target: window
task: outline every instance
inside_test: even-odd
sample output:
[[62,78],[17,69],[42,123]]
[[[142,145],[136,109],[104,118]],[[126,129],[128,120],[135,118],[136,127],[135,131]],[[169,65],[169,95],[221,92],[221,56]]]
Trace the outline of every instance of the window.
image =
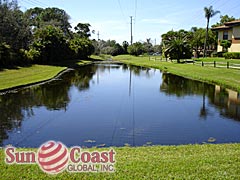
[[228,31],[224,31],[223,34],[223,40],[228,40]]

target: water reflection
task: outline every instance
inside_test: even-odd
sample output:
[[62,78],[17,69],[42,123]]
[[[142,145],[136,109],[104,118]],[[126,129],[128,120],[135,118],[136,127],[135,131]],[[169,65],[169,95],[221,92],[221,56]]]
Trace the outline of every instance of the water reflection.
[[[16,93],[5,94],[0,96],[0,145],[12,144],[18,146],[38,147],[42,143],[50,139],[55,139],[63,141],[67,145],[80,145],[91,146],[99,144],[103,144],[107,146],[122,146],[125,144],[136,145],[153,144],[174,144],[201,143],[210,137],[217,138],[218,142],[238,142],[240,126],[240,96],[238,92],[212,85],[184,78],[167,73],[162,73],[158,70],[134,66],[120,65],[106,65],[92,65],[68,72],[62,76],[57,80],[50,83],[21,90]],[[239,124],[231,124],[230,120],[233,120]],[[216,125],[222,133],[215,130]],[[195,119],[201,119],[205,121],[195,121]]]
[[48,84],[37,86],[22,90],[16,93],[11,93],[0,96],[0,110],[1,114],[0,121],[0,145],[2,144],[3,140],[8,138],[7,132],[17,131],[21,128],[21,124],[24,119],[28,119],[32,116],[34,116],[33,108],[41,107],[44,106],[47,110],[54,111],[58,111],[62,110],[66,111],[70,100],[69,93],[68,95],[69,90],[72,85],[76,87],[80,91],[87,90],[90,86],[90,81],[96,72],[97,66],[88,66],[78,71],[72,71],[64,75],[59,79]]
[[237,92],[226,88],[221,88],[220,86],[216,85],[212,85],[196,81],[190,79],[186,79],[179,76],[174,75],[167,73],[163,73],[162,75],[162,79],[163,79],[162,83],[160,86],[160,91],[165,93],[167,95],[174,95],[180,98],[181,97],[192,95],[202,95],[202,104],[199,115],[202,119],[206,119],[209,114],[206,105],[206,99],[207,97],[209,102],[212,106],[213,105],[219,109],[219,113],[223,116],[239,121],[240,121],[240,93]]

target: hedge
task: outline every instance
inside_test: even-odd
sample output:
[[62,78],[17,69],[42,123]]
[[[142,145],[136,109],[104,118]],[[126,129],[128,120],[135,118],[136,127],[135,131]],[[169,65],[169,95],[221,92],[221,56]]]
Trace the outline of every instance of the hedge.
[[240,52],[226,52],[228,53],[224,53],[223,56],[224,57],[226,58],[224,59],[240,59]]

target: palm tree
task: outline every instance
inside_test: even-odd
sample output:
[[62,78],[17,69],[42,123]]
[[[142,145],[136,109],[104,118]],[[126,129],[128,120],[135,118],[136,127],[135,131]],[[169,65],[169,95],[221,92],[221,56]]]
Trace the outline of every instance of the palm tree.
[[171,59],[177,59],[177,62],[180,63],[180,59],[186,58],[189,55],[190,49],[188,41],[189,39],[189,34],[183,30],[181,30],[177,32],[171,31],[166,34],[162,35],[163,43],[165,51],[164,53],[167,57],[169,55]]
[[204,7],[205,16],[207,20],[206,34],[204,46],[204,58],[206,55],[206,47],[208,36],[209,24],[210,18],[211,18],[217,14],[221,12],[219,11],[214,11],[212,6],[211,5],[208,9],[208,7]]

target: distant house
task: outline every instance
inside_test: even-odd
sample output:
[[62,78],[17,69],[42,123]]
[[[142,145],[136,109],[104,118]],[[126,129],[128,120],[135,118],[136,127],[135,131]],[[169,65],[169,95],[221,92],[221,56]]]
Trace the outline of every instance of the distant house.
[[228,50],[228,52],[240,52],[240,20],[237,20],[229,22],[226,23],[222,26],[220,26],[212,28],[212,30],[217,32],[218,36],[218,43],[217,52],[222,52],[223,50],[221,45],[220,44],[221,40],[227,40],[231,41],[232,45],[231,46]]

